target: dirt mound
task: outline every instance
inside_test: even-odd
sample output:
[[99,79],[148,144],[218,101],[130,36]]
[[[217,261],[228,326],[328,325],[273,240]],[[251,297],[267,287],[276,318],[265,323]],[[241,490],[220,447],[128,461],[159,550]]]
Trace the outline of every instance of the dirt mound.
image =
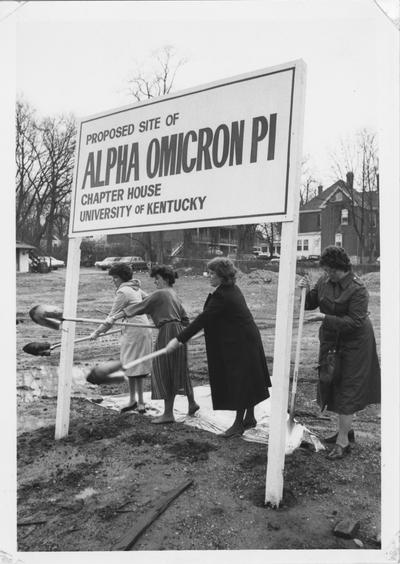
[[[278,285],[279,272],[272,271],[268,270],[256,269],[247,274],[239,272],[237,277],[240,285],[268,284],[273,285]],[[296,275],[296,284],[301,277],[302,276]]]
[[379,290],[380,288],[380,272],[371,272],[361,276],[361,278],[362,282],[366,285],[367,289],[372,290]]
[[279,273],[274,271],[264,270],[256,269],[247,274],[243,273],[238,273],[238,281],[241,285],[246,284],[250,285],[255,284],[278,284],[278,279]]

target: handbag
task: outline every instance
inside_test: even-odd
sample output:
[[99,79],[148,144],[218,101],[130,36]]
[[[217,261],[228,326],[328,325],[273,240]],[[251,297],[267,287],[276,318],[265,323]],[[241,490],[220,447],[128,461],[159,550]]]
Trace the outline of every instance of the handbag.
[[337,382],[340,377],[341,369],[341,356],[339,348],[339,337],[338,335],[335,344],[328,349],[327,353],[323,356],[319,365],[318,364],[319,378],[320,382],[324,384],[332,384],[333,382]]

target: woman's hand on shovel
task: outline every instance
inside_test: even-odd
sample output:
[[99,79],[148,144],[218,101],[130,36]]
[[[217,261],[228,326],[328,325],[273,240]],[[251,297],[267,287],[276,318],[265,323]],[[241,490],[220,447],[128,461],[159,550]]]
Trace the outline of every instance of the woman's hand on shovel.
[[305,321],[308,323],[320,321],[323,321],[325,318],[325,314],[321,312],[306,312]]
[[305,274],[299,281],[298,283],[298,287],[301,288],[306,288],[307,290],[307,292],[310,288],[311,284],[311,280],[308,274]]
[[177,339],[178,338],[174,338],[165,346],[167,354],[168,353],[172,353],[182,345]]

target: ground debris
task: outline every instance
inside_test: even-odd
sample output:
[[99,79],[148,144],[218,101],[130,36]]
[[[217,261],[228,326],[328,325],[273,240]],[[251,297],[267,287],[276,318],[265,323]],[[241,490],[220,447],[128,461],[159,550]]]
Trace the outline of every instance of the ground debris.
[[113,546],[112,550],[117,551],[128,551],[142,534],[153,522],[160,515],[165,511],[172,502],[177,497],[193,484],[193,480],[187,480],[175,489],[164,494],[157,502],[154,508],[150,510],[136,523],[132,530],[129,531]]
[[349,519],[345,519],[338,522],[335,526],[333,531],[334,535],[343,538],[349,539],[353,539],[359,530],[360,526],[360,522]]

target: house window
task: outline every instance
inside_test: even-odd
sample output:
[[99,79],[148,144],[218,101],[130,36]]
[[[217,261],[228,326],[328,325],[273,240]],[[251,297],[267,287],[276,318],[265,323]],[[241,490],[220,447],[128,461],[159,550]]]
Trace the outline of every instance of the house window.
[[335,238],[335,246],[340,247],[342,247],[342,234],[340,233],[336,233]]
[[302,249],[302,242],[301,240],[297,240],[297,251],[301,251]]
[[347,209],[342,209],[341,212],[341,224],[344,225],[348,225],[348,223],[349,213]]
[[308,251],[309,249],[309,241],[305,239],[303,242],[303,249],[304,251]]

